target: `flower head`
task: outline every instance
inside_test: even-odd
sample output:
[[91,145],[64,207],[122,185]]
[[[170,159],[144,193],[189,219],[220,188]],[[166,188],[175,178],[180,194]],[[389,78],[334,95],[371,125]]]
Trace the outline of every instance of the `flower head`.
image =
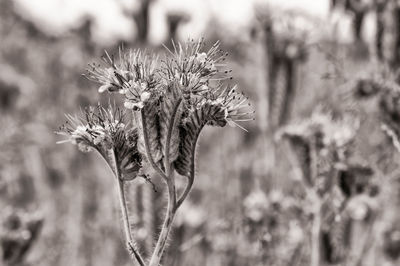
[[209,123],[212,125],[216,124],[222,126],[227,124],[233,127],[238,127],[246,131],[239,123],[240,122],[250,121],[254,120],[254,115],[255,111],[251,109],[251,105],[247,98],[244,94],[237,91],[237,87],[236,85],[233,87],[221,87],[217,89],[213,92],[207,96],[210,104],[218,108],[221,111],[215,113],[219,115],[214,115],[213,120]]
[[68,139],[57,143],[69,142],[77,146],[81,151],[86,152],[94,150],[98,151],[114,170],[115,166],[123,173],[137,173],[141,167],[141,158],[137,149],[137,129],[131,129],[125,124],[123,111],[119,109],[114,109],[111,105],[106,109],[99,106],[86,108],[81,117],[75,117],[67,115],[68,121],[60,129],[57,133],[68,137]]
[[183,47],[180,43],[177,47],[174,43],[174,51],[168,50],[172,56],[170,58],[166,58],[161,71],[166,82],[177,81],[181,86],[185,97],[195,97],[203,94],[207,92],[208,84],[211,82],[224,80],[230,78],[226,75],[230,71],[224,71],[220,68],[224,66],[223,62],[227,55],[219,47],[219,42],[216,42],[208,51],[204,51],[205,44],[203,39],[196,41],[188,41]]
[[106,56],[102,58],[102,59],[107,66],[102,68],[100,65],[92,64],[88,67],[86,77],[89,79],[101,84],[98,90],[101,93],[106,91],[111,92],[118,92],[121,94],[125,95],[125,107],[129,109],[140,109],[144,106],[144,102],[152,95],[159,83],[156,76],[157,57],[148,55],[138,50],[130,50],[125,53],[120,49],[119,56],[119,60],[117,61],[106,52]]

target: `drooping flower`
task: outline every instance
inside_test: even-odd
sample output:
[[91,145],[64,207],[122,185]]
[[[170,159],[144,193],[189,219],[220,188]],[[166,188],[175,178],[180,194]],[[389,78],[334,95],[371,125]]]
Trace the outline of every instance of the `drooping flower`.
[[100,153],[103,158],[107,161],[113,171],[117,168],[122,174],[129,175],[122,178],[132,178],[132,174],[138,174],[141,167],[141,157],[137,149],[137,130],[134,128],[129,128],[125,121],[123,110],[113,108],[111,105],[106,109],[100,106],[86,108],[83,112],[82,117],[67,115],[68,121],[60,129],[57,133],[69,137],[65,140],[57,143],[69,142],[78,146],[79,149],[84,152],[95,150]]
[[214,116],[213,120],[208,124],[223,126],[227,124],[233,127],[238,127],[246,131],[247,130],[238,123],[242,122],[254,120],[254,115],[255,111],[251,107],[251,105],[247,98],[244,94],[237,91],[237,87],[236,85],[232,87],[220,87],[216,89],[207,96],[211,105],[215,106],[221,110],[220,115],[218,116]]

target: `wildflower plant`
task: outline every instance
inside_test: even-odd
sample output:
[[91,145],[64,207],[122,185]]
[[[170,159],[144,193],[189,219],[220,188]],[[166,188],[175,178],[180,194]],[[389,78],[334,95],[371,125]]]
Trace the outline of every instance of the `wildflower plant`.
[[[227,85],[223,82],[230,79],[228,70],[224,70],[226,54],[219,47],[219,42],[215,43],[209,50],[205,50],[204,40],[195,41],[191,40],[184,44],[173,45],[162,60],[145,52],[137,50],[125,52],[120,48],[118,60],[108,54],[103,59],[105,66],[94,64],[89,65],[86,76],[100,85],[99,92],[117,93],[124,96],[124,110],[111,106],[104,108],[100,106],[86,109],[81,118],[68,115],[68,121],[59,132],[67,137],[66,141],[75,144],[83,151],[95,150],[104,158],[118,180],[121,204],[128,247],[140,265],[159,266],[176,212],[188,195],[193,185],[195,177],[195,160],[196,146],[200,133],[206,125],[223,127],[228,125],[244,129],[240,122],[253,120],[254,113],[246,96],[238,91],[236,86]],[[139,176],[146,177],[155,171],[165,183],[168,193],[167,209],[164,222],[155,247],[148,264],[136,248],[131,232],[129,218],[124,191],[124,182]],[[178,191],[175,180],[175,172],[187,178],[187,185],[182,191]],[[127,122],[130,115],[132,123]]]
[[[355,200],[356,193],[369,190],[357,182],[360,175],[364,180],[373,174],[372,170],[361,163],[352,161],[354,150],[354,142],[356,138],[359,126],[358,119],[351,116],[345,116],[340,119],[333,119],[332,114],[318,111],[313,113],[311,118],[300,123],[289,125],[281,130],[278,137],[287,139],[298,161],[302,174],[301,182],[306,192],[306,201],[309,207],[308,211],[312,218],[312,225],[310,229],[311,239],[311,265],[319,265],[323,259],[331,263],[345,260],[348,249],[343,249],[346,245],[345,238],[351,217],[349,208],[349,204]],[[321,246],[325,248],[324,259],[320,253]]]

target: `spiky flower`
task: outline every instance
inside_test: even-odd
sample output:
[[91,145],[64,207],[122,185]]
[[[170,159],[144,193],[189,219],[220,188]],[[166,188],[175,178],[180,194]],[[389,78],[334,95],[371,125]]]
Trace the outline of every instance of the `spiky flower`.
[[124,179],[134,178],[141,168],[141,157],[138,152],[137,147],[137,142],[138,134],[136,128],[129,128],[125,121],[125,116],[122,110],[117,108],[113,108],[111,105],[106,109],[100,106],[86,108],[81,117],[67,115],[68,120],[60,129],[57,133],[69,137],[65,140],[57,143],[69,142],[78,146],[79,149],[84,152],[95,150],[100,153],[103,158],[107,161],[113,171],[117,168],[122,174]]
[[214,92],[209,101],[212,105],[220,109],[220,113],[224,116],[215,116],[209,124],[213,125],[215,123],[220,126],[227,124],[233,127],[237,126],[238,127],[246,131],[248,131],[238,123],[242,122],[254,120],[254,115],[255,111],[251,107],[251,105],[248,99],[244,94],[237,91],[237,85],[234,86],[220,87]]
[[101,93],[105,91],[112,92],[118,92],[126,96],[124,106],[128,109],[139,109],[143,108],[145,102],[149,100],[151,95],[155,93],[156,88],[159,83],[156,73],[157,62],[158,60],[156,56],[150,56],[139,50],[130,50],[126,53],[120,49],[118,61],[107,53],[102,59],[107,66],[103,67],[94,63],[89,65],[86,75],[87,78],[101,84],[98,91]]
[[178,46],[174,45],[173,51],[168,50],[171,56],[165,59],[161,72],[165,83],[177,82],[181,87],[183,96],[188,100],[204,94],[209,91],[209,82],[221,81],[230,78],[226,75],[231,71],[221,69],[226,65],[222,63],[226,58],[227,54],[221,50],[219,42],[216,42],[208,51],[204,51],[205,44],[203,39],[197,41],[192,40],[185,43],[185,45],[178,44]]

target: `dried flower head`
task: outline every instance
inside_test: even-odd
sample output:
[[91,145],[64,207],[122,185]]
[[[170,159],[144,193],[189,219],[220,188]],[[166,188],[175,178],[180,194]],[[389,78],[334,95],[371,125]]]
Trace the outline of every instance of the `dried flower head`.
[[141,157],[138,152],[137,147],[137,140],[138,136],[137,129],[133,128],[129,128],[125,121],[124,114],[122,110],[118,108],[113,108],[111,105],[106,109],[100,106],[86,108],[83,112],[82,117],[75,117],[67,115],[68,120],[60,129],[57,133],[68,137],[68,139],[57,143],[70,142],[78,146],[81,151],[86,152],[93,150],[98,151],[114,171],[116,166],[125,176],[123,178],[134,178],[141,167]]

